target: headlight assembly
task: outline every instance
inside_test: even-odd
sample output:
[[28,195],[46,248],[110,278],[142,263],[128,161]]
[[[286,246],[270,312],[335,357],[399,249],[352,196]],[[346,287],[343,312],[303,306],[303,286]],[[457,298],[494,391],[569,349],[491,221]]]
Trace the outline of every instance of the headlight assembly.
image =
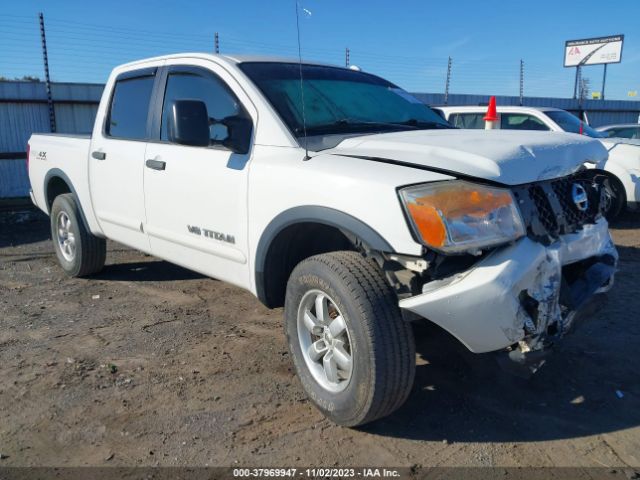
[[431,183],[403,188],[399,192],[415,235],[424,245],[445,253],[453,253],[476,252],[482,249],[515,240],[525,234],[524,224],[510,190],[455,180]]

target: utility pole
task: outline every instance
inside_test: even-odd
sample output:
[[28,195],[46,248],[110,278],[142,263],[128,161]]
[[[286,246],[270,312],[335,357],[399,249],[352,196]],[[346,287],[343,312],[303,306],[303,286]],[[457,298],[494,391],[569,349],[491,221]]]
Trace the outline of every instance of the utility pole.
[[217,54],[219,54],[220,50],[219,49],[219,36],[218,32],[215,32],[214,39],[214,52]]
[[449,55],[448,60],[448,62],[446,79],[444,97],[444,105],[447,105],[448,103],[449,90],[451,77],[452,65],[452,59]]
[[345,66],[348,68],[350,65],[350,49],[347,47],[345,50]]
[[48,60],[47,48],[45,30],[43,13],[39,12],[39,21],[41,38],[45,78],[45,85],[46,89],[50,123],[50,131],[55,134],[56,131],[56,126],[55,111],[52,97],[51,88]]
[[590,79],[582,76],[580,76],[579,97],[579,106],[582,111],[584,102],[587,98],[590,92]]
[[583,82],[582,69],[580,65],[578,68],[578,98],[580,107],[582,106],[583,94],[584,89],[583,88]]
[[607,63],[604,64],[604,68],[602,84],[601,100],[605,100],[605,88],[606,84],[607,68]]
[[581,67],[579,64],[577,67],[576,65],[576,70],[574,86],[574,91],[573,98],[576,99],[578,98],[578,90],[579,82],[581,71]]
[[523,104],[524,90],[524,62],[521,58],[520,63],[520,91],[519,95],[520,99],[520,106],[524,105]]

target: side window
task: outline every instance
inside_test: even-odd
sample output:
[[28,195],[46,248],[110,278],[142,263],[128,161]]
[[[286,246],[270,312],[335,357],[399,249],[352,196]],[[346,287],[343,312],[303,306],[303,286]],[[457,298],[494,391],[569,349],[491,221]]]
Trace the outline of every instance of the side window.
[[485,129],[485,123],[483,119],[485,113],[458,113],[456,114],[451,114],[449,119],[449,123],[456,127],[463,129]]
[[637,136],[639,129],[631,128],[614,128],[605,132],[609,137],[626,138],[631,139],[638,138]]
[[106,134],[111,137],[126,139],[143,140],[147,137],[147,119],[151,95],[155,76],[145,76],[118,80],[115,84],[106,127]]
[[173,103],[177,100],[198,100],[205,103],[210,121],[210,134],[211,144],[219,143],[228,137],[227,126],[215,122],[230,116],[242,114],[242,108],[239,102],[223,82],[209,73],[204,71],[200,74],[189,71],[190,72],[173,72],[168,75],[163,105],[161,133],[161,140],[168,141],[168,122]]
[[613,128],[606,131],[605,130],[605,134],[609,137],[614,138],[619,136],[619,129],[617,129]]
[[532,115],[511,113],[503,113],[501,116],[501,129],[530,130],[548,131],[549,129],[542,121]]

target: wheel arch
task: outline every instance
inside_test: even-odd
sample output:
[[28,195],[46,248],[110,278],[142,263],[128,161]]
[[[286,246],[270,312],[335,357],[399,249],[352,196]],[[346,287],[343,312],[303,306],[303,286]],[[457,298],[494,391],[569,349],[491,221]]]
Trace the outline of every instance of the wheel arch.
[[[263,232],[258,243],[254,262],[256,293],[260,301],[270,309],[283,304],[287,280],[292,270],[299,261],[316,254],[345,249],[364,251],[375,251],[394,252],[393,248],[385,238],[370,226],[350,214],[331,208],[319,206],[299,206],[287,210],[276,216],[267,226]],[[302,239],[303,248],[293,250],[289,248],[294,239]]]
[[45,176],[43,184],[43,189],[47,214],[51,214],[51,208],[56,197],[62,194],[70,193],[73,194],[78,205],[81,218],[84,223],[86,228],[89,228],[89,224],[86,217],[79,197],[73,184],[67,175],[61,170],[57,168],[51,168]]

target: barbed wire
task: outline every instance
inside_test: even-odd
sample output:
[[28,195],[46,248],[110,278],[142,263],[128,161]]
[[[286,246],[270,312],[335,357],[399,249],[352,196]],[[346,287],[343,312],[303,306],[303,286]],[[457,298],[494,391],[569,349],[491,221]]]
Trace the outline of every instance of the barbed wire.
[[[197,52],[212,53],[214,49],[214,33],[177,32],[109,26],[80,22],[54,17],[46,17],[46,29],[50,70],[53,81],[103,83],[114,66],[141,58],[181,52]],[[410,91],[443,93],[446,83],[448,58],[422,55],[411,56],[386,52],[360,51],[350,47],[350,64],[380,75]],[[36,18],[30,16],[2,14],[0,18],[0,76],[9,77],[35,76],[42,77],[43,68],[39,26]],[[498,60],[469,58],[453,58],[449,93],[512,95],[517,96],[520,91],[520,58]],[[569,97],[573,92],[576,71],[560,67],[552,70],[547,66],[525,60],[523,84],[525,96],[552,96]],[[297,45],[250,40],[226,33],[219,35],[221,53],[246,53],[296,57]],[[345,52],[316,45],[304,45],[303,56],[306,60],[314,60],[341,65],[345,65]],[[618,98],[625,98],[619,92],[640,89],[640,80],[611,76],[607,80],[607,92],[617,91]],[[584,68],[583,77],[590,78],[591,88],[596,91],[599,87],[601,74],[588,72]]]

